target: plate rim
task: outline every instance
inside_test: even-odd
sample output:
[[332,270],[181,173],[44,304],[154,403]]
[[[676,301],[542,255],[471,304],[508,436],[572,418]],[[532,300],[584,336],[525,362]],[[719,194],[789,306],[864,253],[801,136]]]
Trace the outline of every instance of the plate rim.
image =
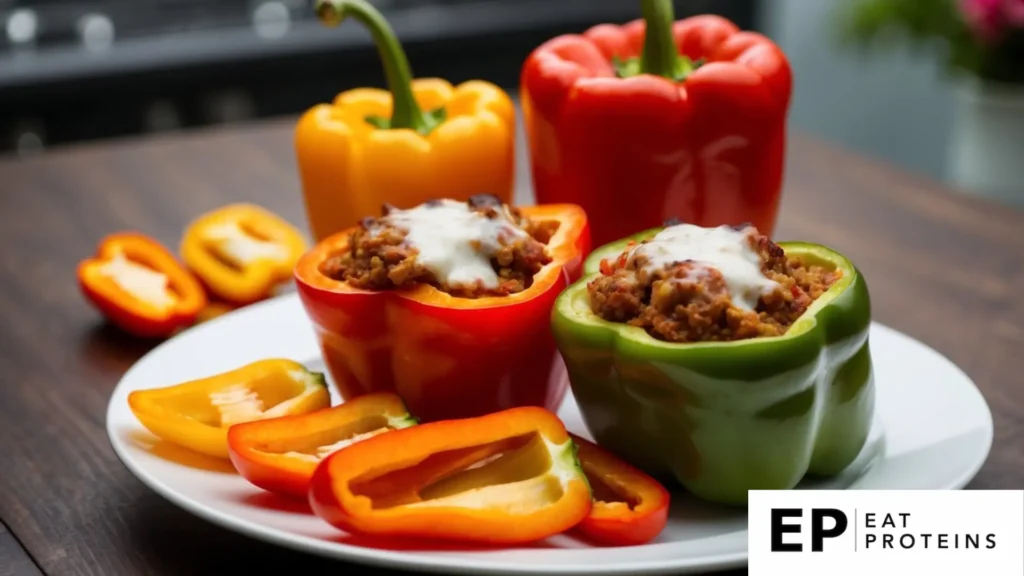
[[[174,344],[176,340],[201,331],[212,330],[236,316],[244,314],[258,314],[262,309],[285,305],[288,300],[298,300],[297,293],[289,293],[265,300],[225,314],[161,342],[133,363],[122,375],[110,393],[105,418],[107,438],[116,456],[132,475],[146,487],[182,510],[220,527],[259,541],[330,559],[396,569],[435,573],[537,574],[542,573],[575,574],[593,574],[593,568],[588,565],[535,564],[518,564],[486,559],[472,560],[410,552],[366,548],[343,543],[322,541],[309,536],[299,535],[273,526],[259,525],[213,508],[208,507],[169,487],[141,467],[127,452],[127,444],[120,439],[114,428],[115,399],[125,382],[145,359]],[[701,557],[699,563],[685,559],[667,559],[651,561],[633,561],[603,568],[600,574],[678,574],[698,572],[716,572],[748,566],[749,553],[746,548],[741,551]],[[971,392],[977,396],[985,416],[985,450],[979,450],[971,466],[964,466],[964,472],[940,490],[960,490],[974,478],[988,459],[994,439],[994,424],[991,409],[977,385],[956,363],[924,342],[879,322],[871,321],[872,329],[880,329],[923,348],[948,364],[970,387]]]

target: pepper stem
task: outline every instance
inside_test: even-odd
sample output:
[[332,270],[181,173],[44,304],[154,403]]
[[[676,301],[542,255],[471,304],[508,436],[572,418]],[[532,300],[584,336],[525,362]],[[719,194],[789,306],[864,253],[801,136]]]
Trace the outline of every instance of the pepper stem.
[[412,129],[422,134],[428,133],[437,126],[443,116],[443,108],[441,113],[424,113],[416,101],[411,86],[412,75],[407,57],[391,26],[380,12],[365,0],[317,0],[315,6],[316,13],[320,21],[328,26],[337,26],[347,18],[352,17],[359,21],[370,31],[378,50],[392,97],[392,116],[390,120],[368,117],[367,121],[382,128],[399,129]]
[[646,23],[646,27],[643,51],[640,60],[640,72],[661,76],[675,80],[685,77],[692,70],[693,66],[689,59],[681,57],[675,42],[673,33],[674,9],[672,0],[641,0],[642,15]]

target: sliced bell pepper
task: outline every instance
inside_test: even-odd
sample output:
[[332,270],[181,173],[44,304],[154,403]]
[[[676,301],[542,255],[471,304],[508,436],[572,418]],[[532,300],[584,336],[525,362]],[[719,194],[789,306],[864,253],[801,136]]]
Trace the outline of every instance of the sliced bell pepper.
[[580,35],[559,36],[541,45],[525,61],[521,74],[521,98],[529,144],[537,203],[575,203],[583,207],[591,219],[596,246],[659,224],[673,217],[701,226],[734,225],[749,222],[769,236],[776,220],[783,178],[786,123],[792,84],[791,68],[783,52],[764,35],[739,30],[734,24],[718,16],[704,15],[673,22],[672,0],[641,0],[644,18],[622,26],[601,24]]
[[200,278],[213,295],[228,302],[247,304],[266,297],[279,285],[291,276],[295,263],[307,248],[306,242],[301,233],[286,220],[275,214],[252,204],[232,204],[204,214],[189,224],[181,241],[181,255],[188,267]]
[[372,291],[357,288],[322,274],[321,265],[332,256],[347,249],[351,229],[327,238],[302,257],[295,270],[300,299],[316,330],[325,363],[344,399],[376,391],[392,391],[402,397],[412,413],[424,421],[477,416],[517,406],[532,405],[557,410],[567,388],[562,364],[550,332],[550,314],[556,296],[580,274],[582,261],[590,247],[586,215],[576,206],[554,205],[519,208],[526,217],[539,222],[558,222],[558,227],[546,245],[552,262],[540,270],[527,290],[502,297],[458,298],[425,283],[408,290]]
[[875,392],[868,338],[872,318],[867,284],[857,268],[844,256],[824,246],[795,242],[777,243],[789,255],[797,255],[807,263],[841,270],[841,276],[783,335],[725,342],[673,343],[656,339],[640,327],[603,320],[591,311],[587,283],[597,277],[603,259],[615,260],[630,242],[655,236],[657,228],[595,250],[585,263],[586,276],[562,293],[552,314],[552,329],[568,369],[572,389],[589,430],[600,445],[656,477],[673,476],[690,492],[707,500],[729,504],[746,504],[748,490],[792,489],[808,472],[822,476],[836,475],[852,463],[867,440],[873,416]]
[[334,407],[306,414],[262,420],[234,425],[228,430],[228,444],[230,457],[237,471],[253,485],[284,496],[304,499],[308,497],[309,482],[318,464],[330,454],[347,446],[382,433],[415,425],[418,421],[410,415],[399,397],[389,393],[377,393],[363,396]]
[[355,225],[364,217],[375,215],[384,202],[405,210],[437,197],[465,200],[479,193],[492,193],[509,204],[513,194],[515,138],[515,113],[513,103],[505,92],[491,83],[473,79],[454,87],[442,79],[420,79],[412,82],[409,64],[402,48],[384,17],[364,0],[319,0],[315,6],[321,21],[334,26],[350,16],[369,28],[380,53],[389,91],[361,87],[341,93],[332,104],[320,104],[307,111],[297,123],[295,145],[307,213],[315,242]]
[[232,204],[202,215],[187,227],[181,245],[181,251],[184,261],[216,297],[237,304],[247,304],[268,296],[277,285],[288,279],[297,260],[308,247],[300,231],[284,220],[263,208],[247,204]]
[[329,456],[315,471],[309,495],[312,510],[334,526],[359,534],[513,544],[535,541],[567,530],[585,519],[591,507],[591,493],[576,457],[575,446],[558,417],[541,408],[521,407],[476,418],[430,423],[383,434],[350,446]]
[[591,442],[574,435],[573,439],[578,449],[577,455],[593,493],[593,505],[591,511],[578,527],[581,532],[598,542],[611,545],[624,546],[645,544],[657,537],[666,527],[670,503],[670,493],[658,481]]
[[269,359],[252,363],[224,373],[163,388],[133,391],[128,398],[130,408],[143,425],[158,437],[201,453],[225,459],[229,458],[227,442],[228,429],[235,424],[257,420],[312,412],[330,406],[330,396],[323,374],[309,371],[301,364],[287,359]]
[[142,337],[165,337],[184,327],[191,325],[206,304],[206,295],[201,285],[173,254],[154,239],[139,233],[126,232],[109,235],[102,240],[95,256],[80,263],[77,270],[77,277],[80,288],[87,299],[115,325],[128,333]]

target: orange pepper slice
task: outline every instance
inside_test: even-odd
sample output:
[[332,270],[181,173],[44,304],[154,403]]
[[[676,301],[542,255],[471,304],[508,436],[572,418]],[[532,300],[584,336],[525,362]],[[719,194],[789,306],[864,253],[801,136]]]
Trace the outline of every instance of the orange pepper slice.
[[256,421],[232,426],[228,434],[228,443],[231,460],[240,474],[254,485],[283,496],[306,499],[310,480],[319,462],[333,452],[382,433],[415,425],[417,421],[408,412],[401,399],[393,393],[376,393],[364,395],[334,407],[307,414]]
[[546,538],[578,525],[589,513],[592,505],[590,489],[576,457],[575,445],[557,416],[539,407],[520,407],[479,417],[433,422],[377,435],[333,453],[316,468],[310,485],[309,500],[314,513],[347,532],[369,535],[469,541],[496,544],[520,544]]
[[95,256],[80,262],[77,271],[77,279],[85,297],[114,324],[130,334],[142,337],[165,337],[194,322],[198,313],[206,304],[206,295],[201,285],[171,252],[154,239],[136,232],[123,232],[107,236],[101,242]]

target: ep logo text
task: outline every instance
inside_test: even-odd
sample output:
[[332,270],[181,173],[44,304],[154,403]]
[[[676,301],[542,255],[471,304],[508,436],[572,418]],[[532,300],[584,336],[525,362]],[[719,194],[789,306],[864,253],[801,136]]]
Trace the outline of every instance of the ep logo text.
[[807,516],[802,508],[771,508],[771,552],[804,552],[804,540],[798,536],[803,534],[805,522],[809,525],[810,552],[823,552],[825,540],[838,537],[845,533],[849,525],[849,520],[843,511],[832,508],[812,508]]

